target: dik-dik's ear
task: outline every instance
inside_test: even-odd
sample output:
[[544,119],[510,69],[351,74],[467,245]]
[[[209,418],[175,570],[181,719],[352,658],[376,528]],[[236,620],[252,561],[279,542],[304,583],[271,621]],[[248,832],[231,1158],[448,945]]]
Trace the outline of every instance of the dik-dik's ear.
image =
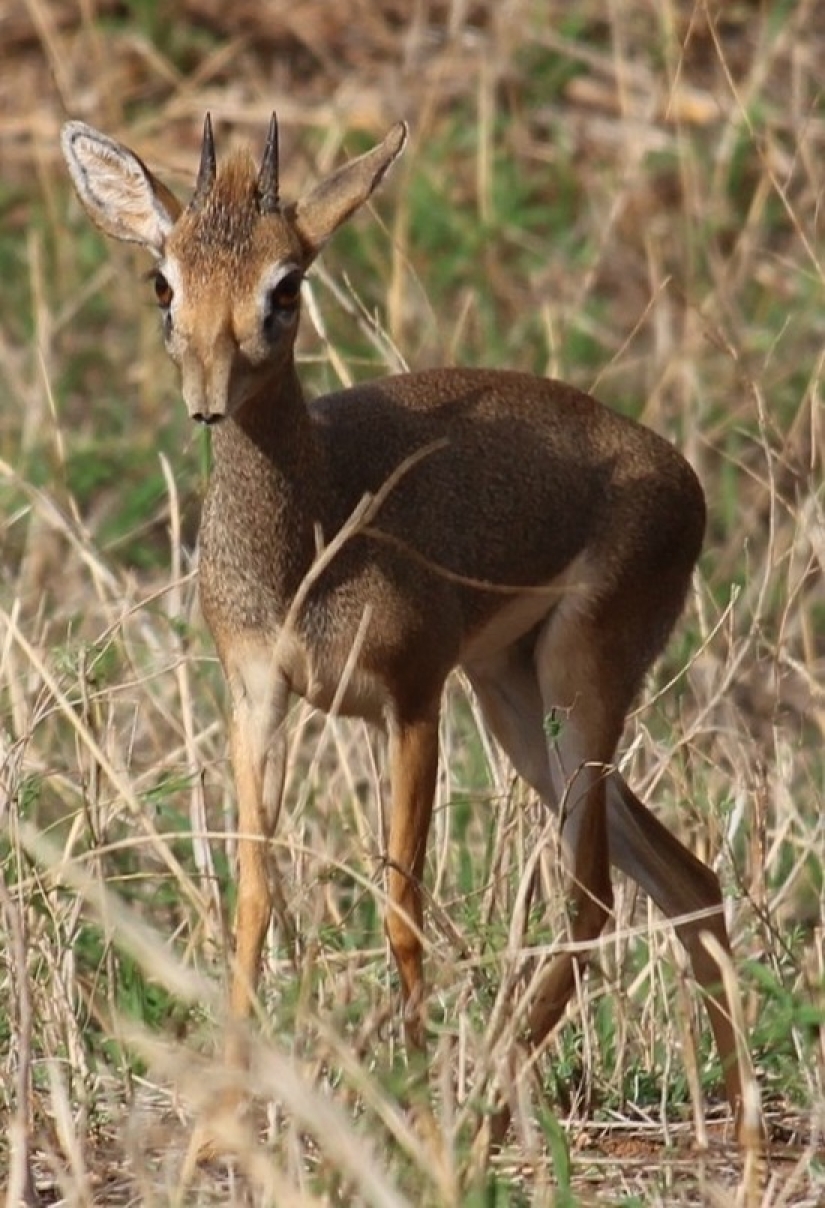
[[305,196],[287,209],[286,213],[306,250],[308,261],[314,258],[334,231],[367,200],[383,178],[388,169],[403,150],[407,140],[408,129],[405,123],[398,123],[389,132],[380,144],[370,151],[346,164],[320,183]]
[[141,244],[157,257],[161,256],[165,241],[181,210],[180,204],[171,192],[155,177],[135,154],[121,144],[79,121],[71,121],[64,126],[61,135],[61,146],[78,196],[93,222],[107,234],[117,239]]

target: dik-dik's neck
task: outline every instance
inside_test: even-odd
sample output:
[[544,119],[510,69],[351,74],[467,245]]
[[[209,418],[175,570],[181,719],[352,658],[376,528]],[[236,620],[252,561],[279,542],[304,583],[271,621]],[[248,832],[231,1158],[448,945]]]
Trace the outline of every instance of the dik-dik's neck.
[[201,529],[201,598],[206,617],[214,630],[259,628],[280,624],[299,585],[311,565],[315,549],[315,526],[319,516],[317,491],[324,478],[320,450],[293,367],[281,382],[248,402],[234,415],[212,429],[213,466],[203,510]]
[[236,481],[239,472],[256,475],[264,483],[281,483],[289,489],[297,469],[302,469],[318,454],[302,390],[294,365],[290,364],[279,377],[269,379],[263,388],[228,419],[212,427],[213,480],[223,488]]

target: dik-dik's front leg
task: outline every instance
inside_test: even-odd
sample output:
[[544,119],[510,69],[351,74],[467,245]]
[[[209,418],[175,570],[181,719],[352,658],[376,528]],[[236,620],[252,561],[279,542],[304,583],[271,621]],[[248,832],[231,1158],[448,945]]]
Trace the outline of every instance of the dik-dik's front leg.
[[[277,822],[283,790],[286,746],[284,723],[289,693],[287,684],[274,668],[271,651],[246,648],[224,663],[232,699],[231,752],[238,802],[238,852],[235,948],[231,971],[230,1022],[225,1041],[225,1056],[228,1067],[240,1072],[247,1066],[247,1038],[244,1024],[252,1012],[260,973],[261,954],[273,904],[272,875],[269,844]],[[239,1081],[206,1103],[190,1144],[181,1179],[186,1185],[197,1163],[233,1147],[234,1125],[227,1130],[228,1120],[247,1104],[247,1096]]]
[[[283,791],[286,755],[285,719],[289,693],[287,682],[272,668],[271,655],[261,656],[257,653],[229,668],[229,681],[232,698],[231,752],[238,802],[238,855],[234,958],[231,972],[230,1015],[240,1025],[251,1013],[259,979],[261,955],[273,905],[272,877],[274,873],[269,846],[279,815]],[[245,1040],[241,1027],[231,1027],[226,1038],[226,1054],[229,1064],[242,1065],[245,1061]]]
[[412,720],[397,720],[391,727],[390,740],[392,798],[388,846],[388,900],[386,930],[400,976],[404,1015],[405,1039],[410,1053],[424,1051],[424,1001],[422,928],[423,914],[421,885],[437,775],[438,751],[438,705]]

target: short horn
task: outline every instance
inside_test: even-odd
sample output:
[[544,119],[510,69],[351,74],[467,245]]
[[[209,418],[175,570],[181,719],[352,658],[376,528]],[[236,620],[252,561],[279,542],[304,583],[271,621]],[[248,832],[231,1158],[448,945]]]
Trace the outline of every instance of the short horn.
[[216,159],[213,132],[210,113],[208,111],[205,117],[199,170],[194,192],[188,207],[193,210],[200,208],[214,184],[216,177]]
[[276,115],[273,111],[271,118],[257,182],[258,207],[261,214],[273,214],[279,212],[279,157],[278,128]]

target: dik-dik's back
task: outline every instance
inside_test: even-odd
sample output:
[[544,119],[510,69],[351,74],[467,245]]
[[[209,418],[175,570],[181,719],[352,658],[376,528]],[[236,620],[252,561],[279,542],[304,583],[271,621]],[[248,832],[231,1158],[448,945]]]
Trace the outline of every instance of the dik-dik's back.
[[609,576],[633,569],[661,570],[674,553],[674,541],[689,562],[696,558],[704,527],[704,500],[695,474],[673,447],[649,430],[620,416],[569,385],[513,372],[442,369],[393,377],[317,400],[308,407],[325,457],[325,480],[336,510],[329,515],[330,527],[338,527],[365,492],[377,493],[405,458],[430,449],[391,492],[375,524],[452,574],[499,587],[545,584],[587,548]]

